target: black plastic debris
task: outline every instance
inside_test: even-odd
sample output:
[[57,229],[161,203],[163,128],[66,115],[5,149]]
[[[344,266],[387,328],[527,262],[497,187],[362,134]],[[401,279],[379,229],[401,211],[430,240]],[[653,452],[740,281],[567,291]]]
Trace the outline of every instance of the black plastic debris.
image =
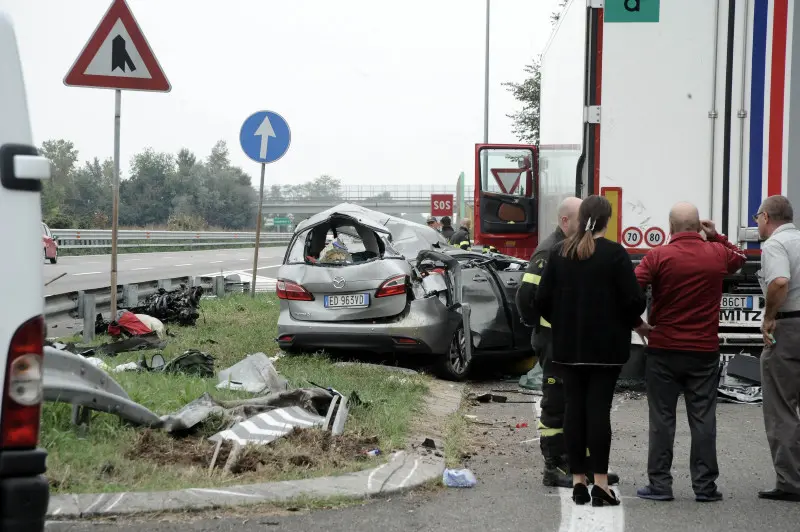
[[434,451],[437,447],[436,444],[434,440],[430,438],[425,438],[425,439],[422,443],[422,447],[429,449],[434,449]]
[[[103,344],[94,348],[93,354],[114,356],[120,353],[137,351],[142,350],[149,350],[164,349],[168,343],[164,340],[160,339],[157,333],[154,332],[143,335],[130,337],[123,340]],[[86,353],[78,353],[86,356]]]
[[748,380],[754,383],[760,384],[761,380],[760,359],[756,357],[742,354],[737,354],[727,363],[727,374],[736,377]]
[[500,403],[507,403],[507,397],[500,395],[493,394],[487,393],[476,397],[476,400],[481,403],[487,403],[491,402]]
[[162,322],[187,326],[194,326],[199,316],[199,304],[204,290],[201,286],[191,287],[182,284],[178,289],[168,291],[162,288],[155,294],[148,297],[141,306],[129,310],[136,314],[146,314],[158,319]]
[[215,358],[208,354],[195,349],[190,349],[166,363],[162,355],[156,355],[152,357],[150,365],[147,364],[145,357],[141,355],[138,364],[140,368],[149,371],[158,371],[166,373],[179,373],[207,378],[214,377],[214,368]]

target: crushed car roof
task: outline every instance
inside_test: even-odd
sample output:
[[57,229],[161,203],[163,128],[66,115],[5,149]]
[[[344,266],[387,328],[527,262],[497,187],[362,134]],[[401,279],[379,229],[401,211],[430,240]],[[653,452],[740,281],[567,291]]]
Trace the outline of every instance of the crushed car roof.
[[428,226],[376,211],[351,203],[342,203],[308,218],[297,225],[294,233],[300,233],[308,229],[321,224],[337,216],[344,216],[349,217],[361,224],[369,227],[378,232],[390,234],[392,246],[399,252],[408,257],[415,257],[420,250],[427,249],[450,249],[449,245],[442,235]]

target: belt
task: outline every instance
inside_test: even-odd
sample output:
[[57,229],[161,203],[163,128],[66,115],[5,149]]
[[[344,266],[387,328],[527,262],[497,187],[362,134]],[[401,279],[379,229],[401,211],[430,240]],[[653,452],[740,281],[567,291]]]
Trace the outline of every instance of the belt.
[[800,311],[791,311],[789,312],[778,312],[775,319],[781,319],[796,318],[800,317]]

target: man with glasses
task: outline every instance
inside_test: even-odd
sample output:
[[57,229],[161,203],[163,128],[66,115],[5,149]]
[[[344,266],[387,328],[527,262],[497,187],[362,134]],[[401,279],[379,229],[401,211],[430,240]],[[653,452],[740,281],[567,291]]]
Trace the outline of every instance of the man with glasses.
[[776,485],[774,489],[759,492],[758,497],[764,499],[800,502],[800,418],[797,413],[800,400],[800,233],[793,223],[793,209],[787,197],[776,195],[766,198],[754,218],[762,241],[761,268],[759,279],[766,301],[762,325],[765,346],[761,356],[763,411],[766,432],[776,474]]

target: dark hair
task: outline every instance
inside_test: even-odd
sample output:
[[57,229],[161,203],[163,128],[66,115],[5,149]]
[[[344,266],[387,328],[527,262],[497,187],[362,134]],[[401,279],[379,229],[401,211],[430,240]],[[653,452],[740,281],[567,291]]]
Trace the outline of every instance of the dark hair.
[[572,259],[585,260],[591,257],[595,250],[594,234],[605,229],[612,214],[612,207],[610,203],[605,197],[593,195],[586,198],[581,204],[578,215],[578,232],[566,238],[562,246],[561,256]]
[[451,218],[449,216],[445,216],[441,218],[441,221],[442,225],[446,227],[451,226],[452,222]]

